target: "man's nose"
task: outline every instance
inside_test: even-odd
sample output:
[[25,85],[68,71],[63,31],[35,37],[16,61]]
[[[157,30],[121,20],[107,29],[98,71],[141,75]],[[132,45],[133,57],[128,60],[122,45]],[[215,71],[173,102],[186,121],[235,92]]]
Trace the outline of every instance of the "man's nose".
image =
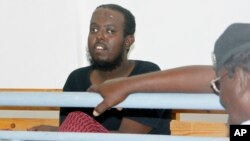
[[98,42],[99,41],[103,41],[105,38],[104,32],[103,31],[99,31],[97,35]]

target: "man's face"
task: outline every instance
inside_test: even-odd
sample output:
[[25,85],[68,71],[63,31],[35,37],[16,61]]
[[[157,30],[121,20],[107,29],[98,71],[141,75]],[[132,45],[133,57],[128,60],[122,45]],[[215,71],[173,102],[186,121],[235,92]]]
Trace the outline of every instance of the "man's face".
[[245,110],[242,102],[241,89],[240,83],[239,76],[234,73],[232,77],[230,77],[227,75],[227,71],[225,69],[221,69],[218,75],[221,76],[225,75],[226,73],[226,76],[221,78],[220,81],[220,100],[222,104],[226,110],[229,115],[229,117],[228,122],[231,124],[239,124],[244,121],[242,118],[242,114],[243,116],[245,112],[243,111]]
[[105,8],[99,8],[94,11],[94,12],[91,19],[90,25],[90,29],[88,39],[88,48],[90,56],[90,61],[93,65],[98,66],[97,69],[102,69],[102,67],[106,70],[111,70],[119,66],[123,59],[124,53],[125,55],[124,42],[124,16],[120,13],[116,11]]

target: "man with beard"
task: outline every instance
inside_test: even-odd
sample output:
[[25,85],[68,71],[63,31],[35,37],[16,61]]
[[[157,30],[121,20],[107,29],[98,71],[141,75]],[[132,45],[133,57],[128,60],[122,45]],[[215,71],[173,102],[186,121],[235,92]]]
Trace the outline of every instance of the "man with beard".
[[[88,39],[88,47],[90,66],[85,67],[74,70],[69,76],[64,86],[63,90],[66,92],[75,92],[86,91],[92,84],[100,84],[107,80],[115,78],[131,76],[154,71],[159,71],[160,69],[156,64],[146,61],[132,60],[128,60],[128,54],[130,47],[134,42],[135,24],[135,19],[131,12],[120,6],[112,4],[108,4],[106,5],[101,5],[95,9],[91,18]],[[128,133],[141,133],[164,134],[169,134],[169,121],[171,121],[165,117],[170,117],[171,112],[165,112],[165,110],[158,110],[152,109],[148,110],[142,109],[124,109],[120,111],[116,109],[111,109],[102,115],[94,119],[111,132]],[[71,113],[80,115],[83,112],[92,117],[93,108],[66,108],[62,107],[60,110],[60,123],[63,123],[68,114]],[[70,119],[63,125],[68,124],[71,126],[74,119]],[[83,131],[81,130],[74,130],[70,127],[62,131]],[[80,124],[77,122],[76,126]],[[83,126],[78,128],[84,128]],[[36,130],[33,127],[32,130]]]

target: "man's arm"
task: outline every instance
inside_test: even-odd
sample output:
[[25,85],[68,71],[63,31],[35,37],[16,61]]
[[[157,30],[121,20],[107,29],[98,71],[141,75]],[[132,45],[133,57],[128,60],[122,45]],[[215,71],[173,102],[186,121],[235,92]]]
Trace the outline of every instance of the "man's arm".
[[210,85],[210,81],[215,77],[215,72],[212,66],[184,66],[186,67],[181,67],[167,70],[149,73],[135,76],[126,78],[120,78],[106,81],[99,85],[94,85],[89,88],[88,91],[96,92],[102,94],[103,100],[95,109],[93,113],[96,117],[97,116],[102,113],[106,110],[118,104],[124,100],[128,95],[132,93],[143,92],[179,92],[192,93],[213,92],[213,91]]

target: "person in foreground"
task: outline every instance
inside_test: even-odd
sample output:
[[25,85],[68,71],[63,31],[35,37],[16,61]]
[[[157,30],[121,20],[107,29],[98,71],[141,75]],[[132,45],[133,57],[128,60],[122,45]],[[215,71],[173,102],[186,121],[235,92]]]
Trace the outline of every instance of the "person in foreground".
[[250,24],[246,23],[235,23],[230,25],[217,40],[214,47],[214,66],[186,66],[158,72],[154,72],[133,77],[116,79],[107,81],[99,85],[94,85],[89,88],[89,91],[100,93],[104,99],[94,110],[93,115],[98,116],[108,109],[116,105],[125,99],[129,94],[139,92],[181,92],[192,93],[215,92],[219,94],[221,103],[229,115],[228,122],[230,124],[250,124],[250,109],[249,111],[250,103]]
[[[63,88],[64,92],[82,92],[87,90],[92,84],[100,84],[107,80],[114,78],[133,76],[154,71],[159,71],[160,69],[156,64],[147,61],[133,60],[128,60],[128,53],[132,44],[134,43],[134,36],[136,24],[135,23],[135,19],[131,12],[121,6],[112,4],[107,4],[98,6],[93,13],[91,18],[88,39],[88,47],[90,66],[85,67],[74,70],[69,76]],[[136,109],[124,109],[120,111],[116,109],[112,109],[101,116],[97,117],[94,121],[92,115],[93,108],[76,108],[62,107],[60,110],[60,121],[61,125],[59,131],[84,132],[104,132],[135,133],[169,134],[169,124],[171,112],[166,113],[165,110],[157,109],[144,110]],[[58,130],[58,129],[51,127],[48,129],[40,129],[47,126],[38,126],[29,130]]]

